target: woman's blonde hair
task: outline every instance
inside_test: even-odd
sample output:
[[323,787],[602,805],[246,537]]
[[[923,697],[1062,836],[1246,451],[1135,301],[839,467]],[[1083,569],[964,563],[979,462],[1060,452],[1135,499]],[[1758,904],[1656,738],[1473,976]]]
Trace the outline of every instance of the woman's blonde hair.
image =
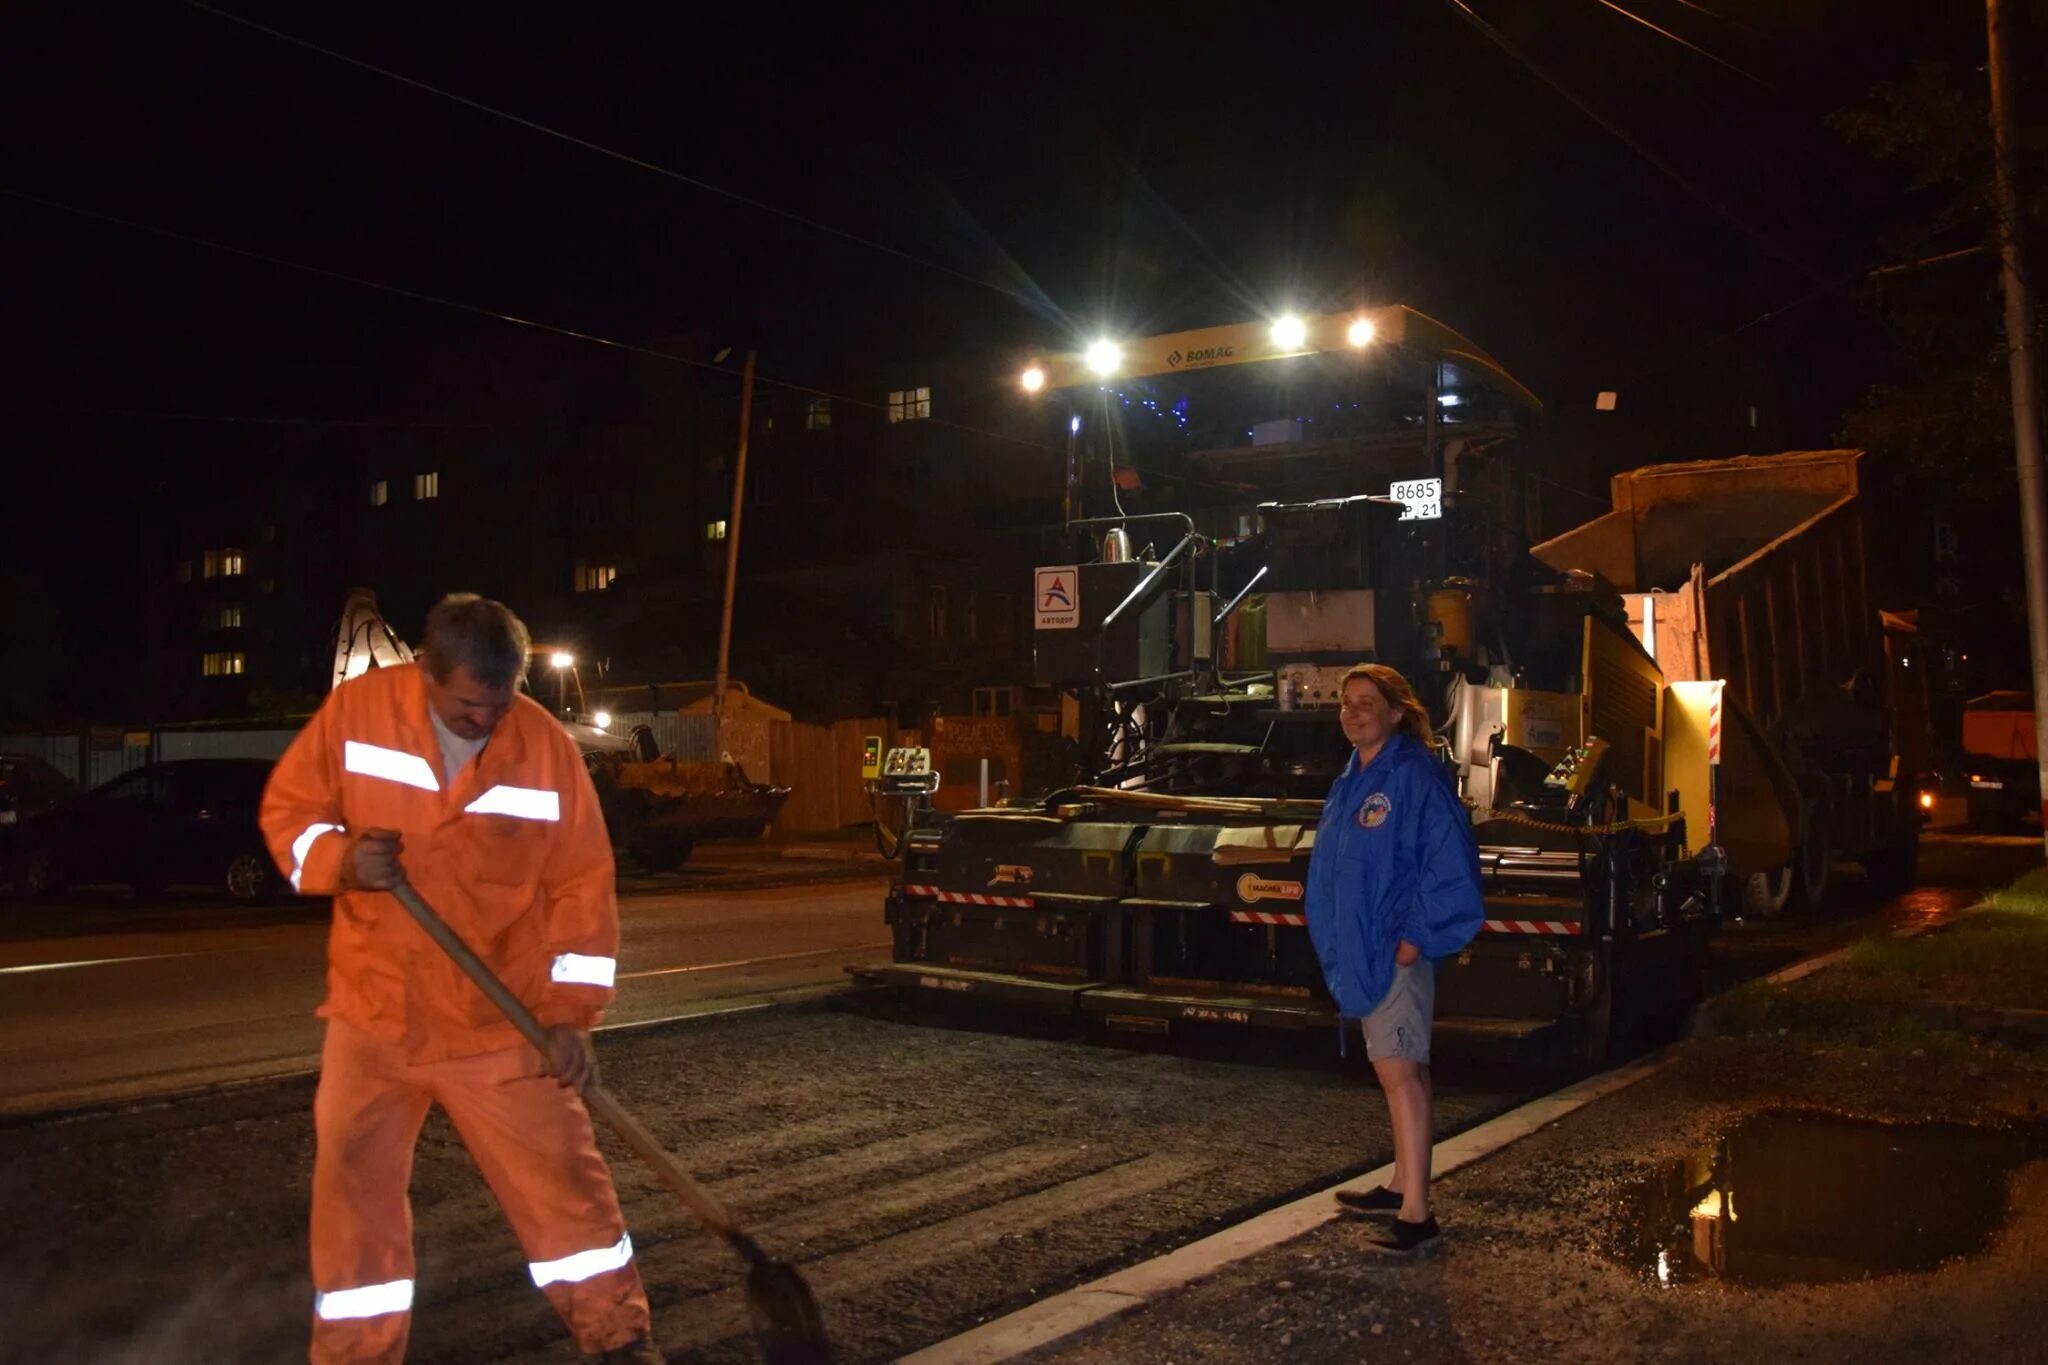
[[1354,666],[1346,672],[1340,685],[1339,701],[1353,680],[1364,679],[1370,681],[1390,707],[1398,714],[1397,729],[1411,735],[1426,748],[1434,748],[1434,737],[1429,715],[1408,681],[1398,670],[1385,665],[1368,663]]

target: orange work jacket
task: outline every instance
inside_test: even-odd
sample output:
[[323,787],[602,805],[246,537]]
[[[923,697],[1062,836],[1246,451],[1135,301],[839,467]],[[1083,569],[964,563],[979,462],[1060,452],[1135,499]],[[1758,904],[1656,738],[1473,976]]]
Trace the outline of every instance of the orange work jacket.
[[576,744],[543,707],[522,694],[451,788],[431,722],[420,664],[375,669],[335,689],[278,763],[264,795],[259,819],[272,855],[300,893],[334,895],[326,1001],[318,1011],[405,1046],[412,1061],[427,1062],[522,1046],[524,1040],[388,893],[340,890],[348,831],[382,827],[402,834],[401,862],[412,885],[544,1024],[590,1028],[612,996],[618,938],[613,856],[597,798]]

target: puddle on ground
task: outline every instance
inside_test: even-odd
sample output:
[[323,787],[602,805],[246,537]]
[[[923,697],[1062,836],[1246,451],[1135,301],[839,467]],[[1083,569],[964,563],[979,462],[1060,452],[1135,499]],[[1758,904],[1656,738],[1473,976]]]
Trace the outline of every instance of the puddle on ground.
[[1747,1119],[1721,1138],[1642,1182],[1629,1195],[1624,1254],[1629,1265],[1665,1285],[1712,1278],[1749,1286],[1839,1282],[1898,1272],[1919,1272],[1984,1251],[2008,1211],[2007,1175],[2029,1155],[2027,1140],[2017,1135],[1954,1124],[1892,1125],[1812,1113],[1768,1112]]

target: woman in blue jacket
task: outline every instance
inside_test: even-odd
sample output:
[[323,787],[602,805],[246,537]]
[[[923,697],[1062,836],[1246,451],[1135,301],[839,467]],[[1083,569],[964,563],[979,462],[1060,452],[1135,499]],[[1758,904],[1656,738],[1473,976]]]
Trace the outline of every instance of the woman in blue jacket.
[[1368,663],[1351,669],[1342,681],[1340,723],[1356,752],[1328,793],[1313,848],[1304,911],[1329,989],[1343,1018],[1362,1018],[1367,1052],[1389,1104],[1396,1170],[1390,1184],[1368,1193],[1341,1192],[1338,1199],[1353,1210],[1396,1215],[1383,1246],[1409,1252],[1439,1235],[1429,1202],[1431,1146],[1430,1036],[1434,997],[1434,960],[1458,953],[1478,932],[1484,917],[1477,853],[1470,820],[1435,752],[1428,715],[1404,677],[1392,668]]

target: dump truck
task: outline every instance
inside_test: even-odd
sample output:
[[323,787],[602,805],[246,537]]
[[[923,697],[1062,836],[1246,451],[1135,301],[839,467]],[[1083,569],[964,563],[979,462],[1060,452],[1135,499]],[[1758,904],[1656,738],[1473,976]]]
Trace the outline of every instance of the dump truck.
[[1992,832],[2018,832],[2043,819],[2035,721],[2031,693],[2002,689],[1966,700],[1962,717],[1962,749],[1968,777],[1967,815],[1972,828]]
[[[920,814],[902,838],[903,870],[885,902],[894,959],[855,976],[900,991],[992,998],[1070,1012],[1100,1028],[1163,1032],[1187,1022],[1306,1028],[1335,1022],[1301,905],[1323,795],[1350,755],[1335,714],[1343,671],[1361,661],[1392,663],[1418,687],[1475,830],[1488,906],[1483,932],[1438,973],[1438,1009],[1447,1026],[1514,1039],[1548,1033],[1585,1058],[1606,1053],[1618,1011],[1679,1013],[1698,997],[1708,936],[1728,913],[1784,911],[1826,882],[1810,863],[1851,856],[1892,880],[1909,870],[1915,824],[1901,820],[1877,614],[1869,599],[1860,454],[1837,451],[1717,463],[1723,477],[1683,485],[1651,468],[1615,481],[1615,512],[1565,537],[1529,544],[1531,396],[1470,340],[1399,307],[1200,330],[1033,364],[1025,388],[1066,397],[1066,428],[1107,427],[1111,450],[1192,471],[1188,510],[1074,519],[1065,526],[1072,560],[1035,570],[1035,676],[1073,697],[1086,769],[1059,789],[984,809]],[[1290,495],[1245,506],[1230,495],[1262,484]],[[1719,515],[1693,519],[1681,503],[1716,498]]]
[[[1870,513],[1862,488],[1868,456],[1860,450],[1824,450],[1649,466],[1614,477],[1608,514],[1533,549],[1535,557],[1560,571],[1589,573],[1622,594],[1632,627],[1668,684],[1716,681],[1723,692],[1727,743],[1742,746],[1746,757],[1726,770],[1745,785],[1722,800],[1723,838],[1738,873],[1740,910],[1766,918],[1822,902],[1836,861],[1859,862],[1881,893],[1894,894],[1913,882],[1920,827],[1919,776],[1930,765],[1928,662],[1909,622],[1877,609],[1872,594]],[[1781,847],[1792,851],[1782,864],[1770,856]]]

